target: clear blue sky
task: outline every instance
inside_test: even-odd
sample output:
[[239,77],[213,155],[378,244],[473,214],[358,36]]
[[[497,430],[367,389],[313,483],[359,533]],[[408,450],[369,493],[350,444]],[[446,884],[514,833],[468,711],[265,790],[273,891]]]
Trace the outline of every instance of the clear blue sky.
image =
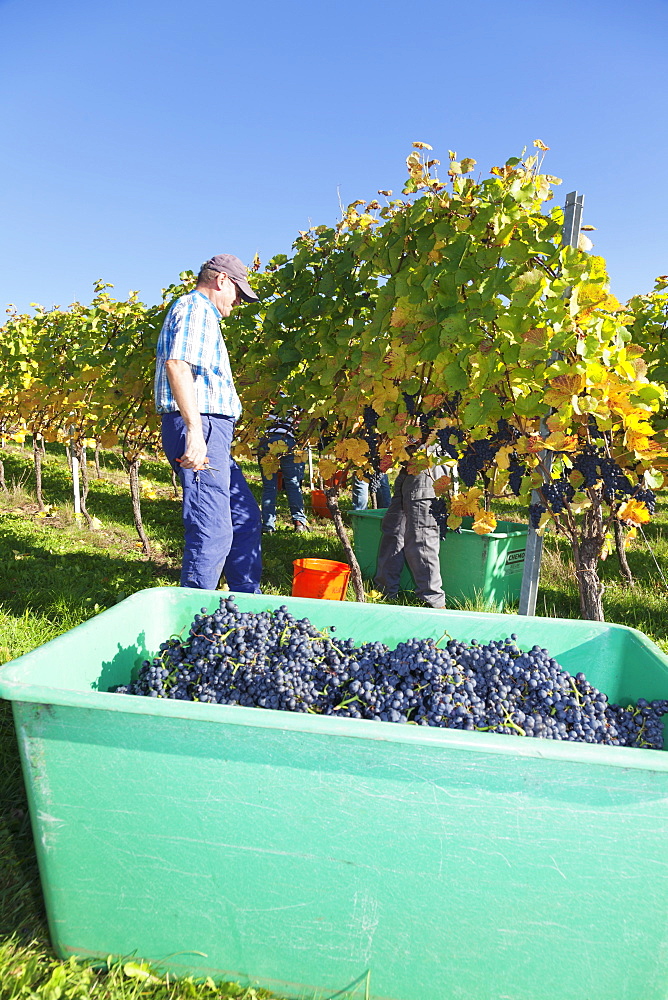
[[667,128],[668,6],[665,0],[585,0],[547,4],[518,0],[415,4],[386,0],[293,0],[191,5],[171,0],[0,0],[2,180],[0,195],[0,307],[12,302],[23,312],[35,301],[47,307],[91,300],[94,279],[112,282],[120,299],[136,288],[146,303],[158,301],[160,289],[216,252],[233,252],[249,263],[256,250],[263,260],[289,250],[298,230],[339,219],[339,202],[373,197],[378,188],[400,189],[411,141],[429,142],[444,162],[450,149],[476,159],[482,175],[539,138],[550,147],[543,169],[564,179],[556,198],[576,189],[585,195],[585,223],[596,226],[594,251],[607,257],[613,290],[621,300],[651,289],[655,275],[668,272]]

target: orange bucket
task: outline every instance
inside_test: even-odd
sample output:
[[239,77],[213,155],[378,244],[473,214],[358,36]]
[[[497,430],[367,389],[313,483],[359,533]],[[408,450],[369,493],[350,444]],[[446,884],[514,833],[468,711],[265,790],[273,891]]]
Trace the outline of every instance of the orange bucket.
[[344,600],[348,581],[350,574],[350,568],[347,564],[327,559],[309,558],[293,560],[293,577],[292,596],[334,600]]
[[332,514],[327,505],[327,500],[324,491],[320,490],[311,490],[311,505],[314,515],[332,519]]

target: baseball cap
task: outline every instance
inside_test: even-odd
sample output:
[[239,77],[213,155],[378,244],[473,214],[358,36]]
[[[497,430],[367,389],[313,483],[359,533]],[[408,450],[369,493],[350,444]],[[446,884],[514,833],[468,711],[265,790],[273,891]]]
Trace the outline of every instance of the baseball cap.
[[226,273],[235,283],[238,287],[244,300],[250,302],[258,301],[258,297],[249,285],[247,268],[240,259],[233,255],[229,254],[220,254],[211,258],[202,265],[200,270],[205,268],[220,272]]

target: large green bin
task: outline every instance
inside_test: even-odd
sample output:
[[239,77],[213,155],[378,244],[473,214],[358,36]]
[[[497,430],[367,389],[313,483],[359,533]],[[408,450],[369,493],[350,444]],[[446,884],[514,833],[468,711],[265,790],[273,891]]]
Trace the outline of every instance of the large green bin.
[[[519,599],[524,566],[528,525],[499,519],[494,532],[480,536],[472,530],[473,517],[465,517],[460,532],[449,531],[441,542],[440,561],[443,588],[447,599],[462,603],[482,601],[499,609]],[[374,579],[381,536],[381,522],[386,509],[351,511],[355,553],[364,579]],[[414,591],[416,581],[405,564],[400,579],[400,586],[403,591]]]
[[[218,593],[159,587],[138,594],[0,670],[0,695],[12,700],[52,941],[58,956],[137,956],[170,971],[263,985],[282,995],[309,999],[344,996],[413,1000],[664,1000],[668,994],[668,753],[118,695],[106,689],[122,681],[166,636],[186,629],[199,606],[217,607]],[[257,611],[285,604],[297,615],[361,641],[378,637],[392,645],[414,635],[486,640],[516,632],[521,646],[545,645],[569,671],[582,670],[614,700],[668,697],[668,660],[646,637],[633,629],[599,623],[390,607],[272,596],[240,596],[239,607]]]

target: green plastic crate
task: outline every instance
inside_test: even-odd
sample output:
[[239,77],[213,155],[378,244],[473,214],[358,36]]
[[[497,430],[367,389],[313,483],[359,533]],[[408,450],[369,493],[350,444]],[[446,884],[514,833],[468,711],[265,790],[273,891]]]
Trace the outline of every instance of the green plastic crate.
[[[213,610],[221,594],[172,588],[143,591],[0,670],[0,695],[12,700],[53,947],[61,957],[135,956],[172,972],[259,985],[291,998],[366,997],[388,1000],[665,1000],[668,986],[666,835],[668,828],[668,753],[109,694],[164,638],[187,627],[201,605]],[[668,660],[646,637],[631,628],[597,623],[262,596],[240,596],[240,608],[259,611],[285,604],[297,615],[361,641],[380,638],[392,645],[413,635],[486,640],[516,632],[521,646],[545,645],[569,671],[582,670],[614,700],[668,697]]]
[[[505,605],[519,600],[524,566],[528,528],[526,524],[499,520],[494,532],[480,536],[471,529],[473,518],[467,517],[462,520],[461,532],[448,532],[440,547],[440,563],[443,589],[447,600],[460,602],[477,601],[502,609]],[[386,509],[351,511],[355,552],[363,577],[371,580],[375,577],[381,534],[381,522]],[[415,580],[405,564],[400,579],[400,588],[406,592],[415,590]]]

